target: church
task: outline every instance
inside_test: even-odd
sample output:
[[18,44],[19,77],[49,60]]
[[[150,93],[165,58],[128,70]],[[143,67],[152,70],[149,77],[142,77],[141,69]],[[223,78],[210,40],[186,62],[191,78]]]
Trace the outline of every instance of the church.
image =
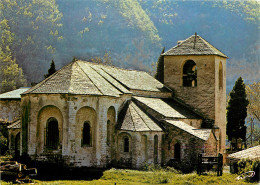
[[215,156],[219,153],[223,153],[225,149],[226,127],[226,62],[227,56],[221,52],[200,36],[196,34],[180,42],[174,47],[162,54],[164,58],[164,85],[146,72],[119,68],[77,60],[65,66],[49,77],[23,93],[21,97],[21,115],[20,154],[28,154],[33,160],[42,161],[61,161],[69,167],[86,167],[105,168],[112,165],[116,165],[121,167],[140,168],[148,164],[166,165],[171,161],[193,161],[199,153]]

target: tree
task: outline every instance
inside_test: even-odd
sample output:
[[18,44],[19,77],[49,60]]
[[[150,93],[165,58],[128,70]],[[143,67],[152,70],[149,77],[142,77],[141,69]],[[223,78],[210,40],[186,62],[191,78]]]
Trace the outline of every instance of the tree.
[[162,83],[164,83],[164,56],[162,54],[164,53],[165,47],[164,47],[158,59],[157,64],[157,68],[155,76],[156,79]]
[[10,45],[12,45],[14,38],[14,36],[10,30],[10,28],[8,24],[8,20],[4,19],[0,22],[0,93],[1,93],[13,90],[26,85],[26,79],[24,78],[22,69],[17,64],[15,59],[12,54],[10,47]]
[[246,139],[246,132],[245,119],[247,116],[247,107],[249,103],[247,99],[245,88],[245,85],[242,78],[240,77],[239,77],[230,93],[230,99],[228,103],[227,110],[227,128],[226,132],[228,137],[228,140],[232,142],[231,143],[235,144],[233,145],[234,149],[237,149],[237,141],[240,137],[244,142]]
[[248,113],[247,122],[250,123],[250,131],[248,132],[248,140],[249,138],[251,139],[246,142],[251,146],[259,145],[260,135],[260,129],[259,125],[260,121],[260,87],[260,81],[250,84],[246,85],[246,91],[249,102],[247,109],[247,115]]
[[50,67],[48,71],[48,74],[45,74],[44,77],[47,78],[56,72],[56,70],[54,60],[52,60]]

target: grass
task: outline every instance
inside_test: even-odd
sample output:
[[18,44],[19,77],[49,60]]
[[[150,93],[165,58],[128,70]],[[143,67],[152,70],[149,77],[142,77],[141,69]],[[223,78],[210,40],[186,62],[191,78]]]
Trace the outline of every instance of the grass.
[[[166,170],[141,171],[133,170],[110,169],[104,172],[102,177],[100,179],[87,181],[85,180],[63,180],[45,181],[35,180],[36,183],[40,185],[91,185],[116,185],[132,185],[136,185],[159,184],[172,184],[176,185],[181,184],[189,185],[222,184],[234,185],[249,184],[253,183],[247,183],[242,180],[236,180],[237,175],[235,174],[224,173],[223,176],[217,177],[215,173],[208,173],[207,175],[203,175],[199,176],[195,173],[186,174],[182,174]],[[0,181],[2,185],[9,185],[13,183],[7,182]]]

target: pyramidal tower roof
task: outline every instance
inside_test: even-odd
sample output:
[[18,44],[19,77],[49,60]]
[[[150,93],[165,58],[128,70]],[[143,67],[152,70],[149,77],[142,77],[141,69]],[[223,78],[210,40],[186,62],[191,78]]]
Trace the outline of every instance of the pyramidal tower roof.
[[177,45],[164,53],[163,54],[164,56],[168,56],[187,55],[215,55],[220,56],[225,58],[229,58],[228,57],[212,45],[207,41],[200,36],[195,33],[195,35],[190,36],[190,37],[183,41],[179,41]]

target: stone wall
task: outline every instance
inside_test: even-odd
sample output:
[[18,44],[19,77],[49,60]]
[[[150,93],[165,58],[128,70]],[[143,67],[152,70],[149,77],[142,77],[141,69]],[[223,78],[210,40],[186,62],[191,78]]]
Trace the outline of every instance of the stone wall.
[[[215,120],[215,125],[221,129],[215,133],[220,142],[219,149],[222,154],[225,148],[226,126],[226,62],[226,58],[221,57],[217,56],[165,56],[164,59],[165,68],[164,81],[166,85],[172,89],[175,96],[180,99],[185,103],[193,107],[195,111],[201,112],[205,117],[210,119]],[[197,86],[193,87],[183,87],[182,84],[183,67],[184,63],[189,60],[193,60],[196,64],[197,70]],[[219,71],[220,61],[222,64],[222,72]],[[222,83],[220,83],[219,79],[222,79]],[[219,77],[220,74],[223,77]]]
[[168,125],[165,125],[167,131],[163,137],[162,148],[163,153],[162,156],[162,164],[165,165],[171,160],[176,160],[174,156],[175,149],[174,147],[176,143],[180,143],[180,160],[182,161],[186,161],[190,162],[194,161],[197,157],[199,153],[202,153],[204,149],[204,145],[205,141],[194,136],[190,134],[185,131],[178,128],[172,125],[166,124]]
[[[196,110],[202,113],[206,116],[212,119],[215,119],[215,56],[165,56],[164,59],[165,68],[164,71],[164,81],[167,86],[174,90],[174,95],[183,101],[187,104],[191,106]],[[189,60],[193,60],[196,64],[197,68],[197,87],[182,87],[182,76],[183,70],[182,70],[184,63]]]
[[[141,168],[145,166],[145,165],[154,164],[161,164],[161,160],[162,158],[161,153],[162,149],[161,146],[162,140],[162,136],[163,132],[136,132],[122,131],[118,131],[117,144],[117,165],[120,167],[128,167],[130,166],[134,168]],[[130,148],[129,152],[124,152],[124,147],[123,138],[125,137],[129,137],[130,139]],[[155,146],[156,142],[154,141],[155,137],[158,137],[158,146]]]
[[[91,96],[71,95],[49,94],[31,94],[27,95],[24,95],[22,99],[22,107],[27,109],[29,117],[27,118],[25,114],[23,114],[23,151],[29,154],[33,158],[40,160],[47,160],[56,155],[57,156],[61,155],[63,159],[68,165],[73,166],[100,167],[104,167],[111,162],[111,155],[109,151],[111,146],[107,145],[107,122],[109,118],[115,124],[117,119],[117,114],[124,103],[124,102],[131,97],[123,95],[122,97],[118,98],[103,96]],[[46,128],[46,122],[51,116],[58,120],[59,130],[60,146],[57,150],[49,151],[45,150],[44,145],[44,131]],[[90,121],[91,125],[91,133],[92,141],[91,146],[81,146],[82,138],[82,128],[85,121]],[[109,109],[110,111],[112,106],[115,113],[108,113]],[[112,119],[111,114],[114,116]],[[111,134],[116,132],[112,131]],[[28,126],[24,126],[28,123]]]
[[21,100],[20,99],[18,100],[0,100],[0,119],[6,120],[9,121],[13,121],[18,118],[20,117],[21,110],[20,108],[20,104]]

